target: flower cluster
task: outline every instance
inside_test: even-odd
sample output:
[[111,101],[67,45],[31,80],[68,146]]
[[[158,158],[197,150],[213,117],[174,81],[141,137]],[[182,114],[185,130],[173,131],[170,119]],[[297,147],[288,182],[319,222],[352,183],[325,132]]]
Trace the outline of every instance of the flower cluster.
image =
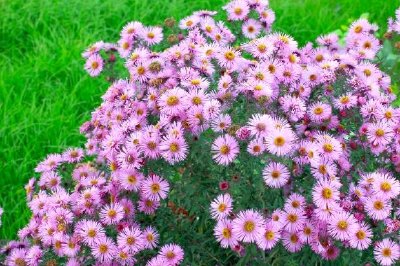
[[[77,148],[69,149],[62,154],[51,154],[34,169],[41,175],[38,184],[32,178],[26,187],[29,207],[34,215],[28,225],[19,232],[19,241],[9,243],[3,250],[7,254],[6,265],[38,265],[50,253],[67,259],[67,265],[79,265],[84,262],[93,261],[99,264],[134,264],[142,251],[156,248],[160,236],[152,226],[145,227],[136,217],[137,212],[153,215],[174,184],[153,172],[162,172],[163,162],[173,166],[190,159],[190,144],[200,138],[208,138],[211,156],[217,166],[224,167],[242,163],[237,160],[240,154],[245,153],[255,160],[262,160],[265,165],[260,177],[269,191],[283,189],[285,198],[282,206],[265,212],[253,208],[234,210],[232,195],[227,192],[217,197],[211,204],[211,217],[217,221],[213,234],[223,248],[229,248],[243,256],[248,243],[255,243],[262,252],[272,249],[281,241],[288,252],[298,252],[306,245],[323,258],[329,260],[336,259],[344,248],[366,250],[373,245],[375,259],[382,265],[394,264],[400,258],[399,231],[400,182],[394,173],[400,172],[400,110],[391,106],[395,96],[391,89],[391,79],[373,63],[382,45],[376,35],[378,27],[365,19],[359,19],[350,26],[344,46],[339,44],[339,37],[334,34],[319,36],[316,48],[310,43],[302,47],[289,35],[271,31],[275,17],[266,0],[234,0],[225,5],[229,24],[215,19],[216,12],[198,11],[180,21],[179,26],[167,39],[171,46],[165,49],[163,28],[146,26],[137,21],[129,23],[122,29],[118,43],[97,42],[84,52],[85,68],[92,77],[105,72],[112,83],[102,98],[103,102],[92,114],[91,119],[80,127],[87,140],[85,150]],[[184,250],[176,244],[166,244],[146,265],[179,265],[183,260]],[[130,75],[127,79],[112,75],[117,54]],[[390,30],[399,31],[399,10],[396,21],[389,22]],[[167,27],[172,28],[173,21],[166,21]]]

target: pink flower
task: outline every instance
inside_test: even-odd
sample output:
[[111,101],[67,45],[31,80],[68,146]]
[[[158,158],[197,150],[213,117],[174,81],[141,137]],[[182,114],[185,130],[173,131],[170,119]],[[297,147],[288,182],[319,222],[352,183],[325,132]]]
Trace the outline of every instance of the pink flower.
[[98,260],[102,262],[108,263],[112,261],[117,254],[117,248],[115,244],[111,238],[105,237],[104,237],[95,242],[91,248],[93,256]]
[[268,186],[275,188],[280,188],[284,186],[288,181],[290,177],[290,175],[289,171],[286,166],[280,163],[272,162],[266,166],[263,171],[263,177],[266,184]]
[[116,224],[124,218],[124,210],[121,204],[117,203],[112,203],[102,208],[100,212],[100,216],[102,223],[109,225],[112,224]]
[[130,253],[136,253],[143,249],[144,249],[143,237],[142,233],[139,228],[135,227],[137,228],[124,228],[123,231],[118,234],[117,239],[118,248]]
[[236,0],[232,1],[222,8],[225,9],[228,13],[228,18],[231,20],[244,20],[250,11],[248,4],[243,0]]
[[227,217],[231,212],[233,207],[232,205],[232,201],[233,201],[230,195],[228,194],[222,194],[217,197],[211,204],[211,215],[214,219],[219,220],[220,220]]
[[352,233],[350,240],[350,246],[357,249],[362,250],[363,250],[367,249],[370,245],[372,241],[371,239],[373,235],[372,232],[371,228],[366,224],[365,223],[361,223],[358,227],[359,228]]
[[382,265],[391,265],[395,263],[400,257],[400,246],[391,240],[387,238],[377,243],[377,244],[374,249],[374,256],[377,262],[381,264]]
[[282,241],[285,248],[290,252],[297,252],[303,248],[304,244],[301,240],[298,233],[297,232],[293,232],[291,233],[287,231],[284,231],[282,234]]
[[265,226],[265,221],[261,214],[255,211],[250,209],[250,210],[241,211],[233,221],[232,227],[234,233],[238,239],[244,242],[250,243],[255,242],[258,238],[262,236],[263,230]]
[[142,237],[143,235],[143,244],[146,249],[151,249],[156,247],[158,242],[159,236],[159,235],[155,229],[153,227],[149,226],[144,229],[143,232]]
[[253,39],[254,39],[260,34],[261,30],[261,23],[256,20],[252,19],[248,19],[244,24],[243,22],[242,29],[243,34],[246,38]]
[[339,200],[339,197],[340,193],[337,187],[336,187],[328,180],[320,180],[313,188],[312,196],[313,198],[313,202],[319,207],[323,207],[335,205]]
[[319,123],[323,121],[328,119],[332,114],[332,109],[330,105],[321,102],[317,102],[317,103],[310,105],[308,112],[309,115],[311,120],[314,122]]
[[159,253],[161,257],[165,259],[166,262],[170,265],[176,265],[180,264],[184,257],[184,252],[182,248],[178,245],[174,244],[168,244],[162,247],[161,248],[160,253]]
[[269,222],[268,222],[265,227],[263,232],[260,236],[256,241],[258,247],[263,250],[267,250],[271,249],[277,244],[281,237],[280,229],[275,223]]
[[188,151],[188,146],[184,138],[182,137],[166,136],[160,144],[160,148],[162,157],[171,164],[174,164],[185,159]]
[[366,198],[364,204],[366,211],[369,216],[375,220],[382,220],[386,218],[390,215],[392,209],[390,200],[382,197],[378,194],[369,198]]
[[144,27],[139,30],[139,35],[148,45],[152,45],[157,44],[161,42],[163,38],[162,28],[158,27]]
[[232,225],[232,221],[227,219],[221,219],[219,220],[218,220],[217,224],[214,229],[214,234],[217,240],[223,248],[227,248],[228,247],[232,248],[238,244],[238,240],[236,235],[233,230]]
[[296,136],[291,129],[281,128],[283,129],[274,129],[270,131],[270,134],[265,137],[265,142],[267,150],[273,154],[280,156],[285,156],[291,154],[293,151],[294,145],[296,140]]
[[97,54],[93,54],[95,55],[91,55],[87,60],[85,64],[85,68],[87,72],[88,72],[90,76],[94,77],[99,75],[103,69],[103,60],[101,56]]
[[152,174],[146,179],[142,182],[141,193],[147,198],[151,200],[156,200],[165,199],[167,196],[169,190],[169,186],[168,182],[159,176],[154,174]]
[[228,135],[222,135],[217,138],[213,143],[211,149],[213,154],[213,158],[218,164],[227,165],[229,164],[235,159],[239,152],[239,147],[237,142],[232,136]]
[[351,237],[357,229],[357,224],[355,219],[352,214],[349,213],[344,211],[339,211],[334,214],[328,222],[328,231],[330,235],[339,240],[350,240]]

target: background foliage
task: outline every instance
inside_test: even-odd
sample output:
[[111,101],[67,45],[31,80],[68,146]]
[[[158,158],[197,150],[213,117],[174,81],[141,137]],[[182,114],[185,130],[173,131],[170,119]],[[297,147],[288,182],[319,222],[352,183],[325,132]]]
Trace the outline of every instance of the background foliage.
[[[118,32],[128,21],[139,20],[146,24],[161,24],[167,16],[179,19],[198,9],[207,9],[218,10],[227,1],[219,0],[205,0],[193,1],[185,0],[110,1],[85,1],[71,0],[67,1],[39,0],[32,1],[12,0],[0,0],[0,80],[0,165],[2,174],[0,178],[0,204],[6,211],[0,231],[0,239],[13,239],[16,233],[27,221],[30,215],[26,206],[23,186],[33,172],[34,165],[47,154],[53,152],[59,152],[68,146],[81,146],[84,138],[79,135],[78,128],[81,123],[89,118],[90,111],[100,103],[100,97],[108,85],[106,81],[101,79],[90,79],[83,70],[80,54],[89,44],[100,39],[115,41],[118,37]],[[305,41],[315,39],[318,35],[340,29],[354,19],[367,12],[370,20],[385,28],[387,17],[394,15],[394,11],[400,4],[397,0],[384,1],[380,0],[289,0],[285,1],[271,0],[271,6],[278,16],[273,29],[289,33],[303,45]],[[199,173],[199,169],[205,169],[199,165],[194,170],[191,165],[182,166],[183,173]],[[194,230],[204,230],[209,226],[206,221],[196,221]],[[193,223],[186,219],[175,221],[169,226],[179,228],[180,223]],[[202,180],[200,186],[208,186],[203,170],[202,176],[192,176]],[[239,182],[244,182],[257,173],[249,173],[248,177],[242,177]],[[191,236],[183,235],[188,241],[201,242],[201,239],[191,239]],[[209,153],[203,160],[205,164],[210,160]],[[259,171],[260,166],[254,166],[255,171]],[[188,190],[188,195],[195,197],[200,195],[193,195]],[[212,169],[208,172],[219,173]],[[173,215],[170,211],[166,216]]]

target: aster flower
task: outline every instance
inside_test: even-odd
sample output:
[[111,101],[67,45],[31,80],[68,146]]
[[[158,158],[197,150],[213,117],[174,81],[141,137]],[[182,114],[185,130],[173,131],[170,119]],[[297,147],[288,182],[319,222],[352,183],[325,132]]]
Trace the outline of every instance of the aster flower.
[[280,229],[275,223],[269,222],[268,222],[265,227],[263,232],[259,238],[257,238],[256,243],[259,248],[263,250],[269,250],[271,249],[277,244],[281,237]]
[[324,207],[334,205],[339,199],[339,195],[340,193],[338,189],[328,180],[320,180],[313,188],[312,196],[313,198],[313,202],[319,207]]
[[311,167],[311,171],[313,175],[316,179],[327,179],[333,176],[336,176],[337,172],[337,167],[335,163],[326,157],[318,157],[310,161]]
[[249,129],[252,135],[258,137],[266,137],[272,129],[271,125],[273,120],[271,116],[267,115],[256,114],[249,120],[247,129]]
[[165,199],[167,195],[169,190],[169,186],[168,182],[159,176],[154,174],[152,174],[146,179],[142,182],[141,193],[147,198],[153,200]]
[[358,229],[354,231],[350,239],[350,246],[359,250],[364,250],[368,248],[372,242],[371,238],[373,236],[371,228],[367,225],[367,224],[363,223],[358,226]]
[[109,263],[114,259],[117,254],[117,249],[113,240],[107,237],[104,237],[95,242],[91,248],[93,256],[98,260],[105,263]]
[[89,74],[89,75],[93,77],[97,76],[102,72],[103,68],[103,64],[104,64],[103,60],[101,56],[97,54],[96,54],[89,56],[85,64],[85,69]]
[[62,155],[65,161],[69,163],[75,163],[81,161],[84,155],[84,151],[80,148],[70,148],[66,150]]
[[212,120],[211,128],[216,132],[222,132],[227,130],[231,125],[232,121],[230,116],[226,114],[220,114],[216,119]]
[[375,220],[382,220],[386,218],[390,215],[392,209],[391,204],[389,200],[382,197],[378,194],[365,200],[364,205],[368,215]]
[[168,244],[160,248],[160,257],[164,258],[166,262],[170,265],[178,265],[182,261],[184,257],[184,253],[183,249],[179,246],[175,244]]
[[258,238],[262,236],[263,230],[265,226],[265,221],[262,215],[255,211],[250,209],[250,210],[241,211],[233,221],[232,228],[234,233],[238,239],[244,242],[250,243],[255,242]]
[[266,148],[263,140],[261,139],[263,138],[257,138],[252,140],[251,140],[248,145],[247,150],[250,154],[254,156],[258,156],[262,154],[265,150]]
[[351,94],[346,94],[341,96],[335,100],[335,107],[336,107],[340,110],[342,110],[349,109],[353,107],[357,104],[357,97]]
[[323,157],[332,160],[338,160],[342,154],[342,147],[339,141],[333,137],[327,134],[321,134],[316,136],[316,139],[318,144],[317,149],[319,154]]
[[296,232],[291,232],[284,231],[282,234],[282,241],[285,248],[290,252],[297,252],[303,248],[304,244],[301,240],[298,233]]
[[285,156],[290,154],[293,152],[294,144],[296,140],[296,136],[291,129],[283,128],[281,129],[275,129],[271,130],[269,135],[265,137],[265,142],[267,150],[273,154],[280,156]]
[[390,143],[393,137],[393,133],[392,129],[387,123],[383,122],[378,122],[376,123],[370,124],[368,127],[367,137],[370,143],[374,145],[380,145],[378,144],[385,145],[389,143]]
[[244,20],[248,14],[250,10],[250,9],[246,1],[242,0],[235,0],[233,1],[232,1],[227,5],[223,7],[228,13],[228,18],[231,20]]
[[143,238],[142,232],[141,232],[139,228],[135,227],[137,228],[125,228],[118,234],[117,238],[117,242],[118,248],[130,253],[136,253],[143,249],[144,249]]
[[158,199],[152,200],[148,198],[142,197],[139,202],[138,205],[138,209],[146,214],[154,214],[156,210],[160,205],[160,201]]
[[289,210],[285,211],[284,215],[283,216],[283,221],[285,230],[289,232],[298,232],[303,226],[305,222],[305,218],[304,211],[300,209],[296,209],[292,208]]
[[321,102],[317,102],[309,106],[308,114],[309,114],[310,119],[314,122],[319,123],[329,118],[332,114],[332,109],[330,105]]
[[229,194],[222,194],[217,197],[211,204],[211,215],[214,219],[219,220],[220,220],[227,217],[231,212],[233,208],[232,203],[233,200]]
[[114,203],[104,206],[100,212],[100,216],[102,223],[109,225],[112,224],[116,224],[124,218],[124,210],[121,204],[117,203]]
[[159,235],[155,229],[153,227],[149,226],[144,229],[143,232],[142,237],[143,235],[143,244],[145,248],[150,249],[156,247],[158,242],[159,236]]
[[285,211],[294,210],[292,209],[296,210],[303,211],[306,204],[306,200],[305,200],[304,196],[301,195],[297,193],[292,193],[286,200],[284,207]]
[[397,261],[400,257],[400,246],[391,240],[387,238],[377,243],[374,249],[374,256],[377,262],[381,264],[382,265],[391,265]]
[[263,177],[266,184],[268,186],[275,188],[279,188],[284,186],[288,181],[290,177],[290,175],[289,171],[286,166],[280,163],[272,162],[266,166],[263,171]]
[[374,192],[378,195],[385,198],[393,198],[397,197],[400,193],[400,182],[394,178],[391,174],[385,173],[377,173],[374,180],[372,184]]
[[188,146],[184,138],[182,137],[166,136],[162,141],[160,144],[160,148],[162,157],[171,164],[174,164],[185,159],[188,151]]
[[6,259],[6,264],[9,265],[14,266],[23,265],[27,265],[26,249],[20,248],[17,248],[13,249]]
[[328,231],[330,235],[339,240],[350,240],[351,236],[357,229],[357,224],[355,219],[353,215],[349,213],[344,211],[339,211],[341,212],[336,212],[331,218],[331,219],[328,223]]
[[142,181],[144,180],[144,178],[143,174],[139,172],[134,169],[126,169],[128,170],[123,170],[119,172],[118,177],[118,179],[124,189],[130,191],[137,191],[140,189]]
[[153,45],[161,42],[163,38],[162,28],[158,27],[143,27],[139,32],[139,36],[149,45]]
[[159,105],[161,109],[161,112],[166,114],[169,115],[176,115],[180,113],[185,109],[184,99],[186,96],[187,98],[186,93],[183,89],[179,88],[173,88],[175,89],[168,90],[164,93],[161,96],[158,102]]
[[220,48],[220,51],[216,54],[216,58],[220,66],[228,69],[234,71],[238,66],[241,57],[239,51],[232,49],[234,48],[227,47],[229,48]]
[[239,147],[237,142],[232,136],[228,135],[222,135],[217,138],[213,143],[211,149],[213,154],[213,158],[218,164],[227,165],[229,164],[235,159],[239,152]]
[[217,240],[223,248],[227,248],[228,247],[232,248],[238,244],[238,240],[236,235],[233,230],[232,225],[232,221],[227,219],[222,219],[218,220],[217,224],[214,229],[214,234]]
[[256,20],[252,19],[245,20],[247,21],[243,23],[242,28],[243,35],[247,38],[252,39],[256,38],[260,33],[261,31],[261,23]]

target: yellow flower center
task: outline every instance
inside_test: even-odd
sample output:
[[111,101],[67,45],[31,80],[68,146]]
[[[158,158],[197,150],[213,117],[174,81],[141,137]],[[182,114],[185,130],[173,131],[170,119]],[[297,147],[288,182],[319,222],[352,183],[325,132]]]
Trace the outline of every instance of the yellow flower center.
[[179,98],[177,96],[173,95],[171,96],[169,96],[167,100],[167,105],[170,106],[174,106],[178,104],[179,102]]
[[390,257],[392,253],[391,249],[389,248],[383,248],[382,251],[382,255],[385,257]]
[[375,133],[377,135],[375,136],[381,137],[385,135],[385,133],[383,129],[377,129]]
[[108,246],[105,244],[100,244],[99,247],[99,251],[101,254],[105,254],[108,250]]
[[334,149],[333,145],[329,143],[325,143],[323,146],[323,149],[324,151],[329,153],[333,151]]
[[319,115],[321,115],[323,112],[323,108],[320,106],[316,107],[314,110],[314,114]]
[[171,152],[177,152],[179,149],[179,145],[176,143],[171,143],[170,146],[170,148],[169,148]]
[[224,55],[227,60],[231,61],[235,59],[235,55],[233,51],[226,51]]
[[361,25],[357,25],[354,29],[354,32],[357,33],[361,33],[363,29]]
[[107,214],[109,214],[107,215],[111,218],[115,218],[117,214],[117,213],[114,209],[110,209]]
[[332,197],[332,190],[329,188],[324,188],[322,191],[322,197],[325,199],[331,199]]
[[137,180],[136,176],[133,175],[129,175],[127,179],[128,183],[131,184],[136,184],[137,182]]
[[337,227],[341,230],[346,230],[348,228],[348,224],[347,221],[343,220],[342,220],[337,223]]
[[91,65],[91,66],[93,69],[97,69],[99,67],[99,63],[97,61],[93,61]]
[[255,223],[252,221],[246,221],[244,225],[244,230],[249,233],[254,231],[255,227]]
[[275,170],[271,172],[271,177],[275,179],[279,178],[281,174],[280,171],[276,170]]
[[222,232],[223,237],[226,239],[232,238],[231,237],[231,233],[230,229],[226,228],[224,228]]
[[242,8],[238,7],[234,8],[234,13],[237,15],[241,15],[243,11]]
[[382,182],[380,187],[382,191],[387,192],[391,190],[391,184],[389,182],[385,181],[383,182]]
[[228,145],[222,145],[220,149],[220,153],[224,155],[227,155],[230,151],[230,149]]
[[287,220],[291,223],[295,223],[298,219],[298,216],[295,214],[290,214],[287,216]]
[[267,230],[269,231],[266,231],[265,235],[265,239],[270,241],[274,239],[275,233],[273,231]]
[[151,185],[151,192],[154,193],[158,193],[160,190],[160,185],[156,183],[155,183]]
[[379,201],[375,201],[373,205],[374,209],[378,210],[382,210],[384,207],[384,205],[382,201],[378,200]]
[[279,147],[283,146],[285,143],[285,139],[281,136],[279,136],[274,139],[274,144]]
[[126,241],[128,245],[132,245],[135,244],[136,240],[134,237],[130,236],[131,237],[127,237]]
[[155,36],[156,35],[152,32],[149,32],[147,35],[147,36],[149,39],[153,39]]
[[362,230],[358,230],[360,231],[357,231],[356,235],[357,239],[362,240],[366,238],[366,233]]

